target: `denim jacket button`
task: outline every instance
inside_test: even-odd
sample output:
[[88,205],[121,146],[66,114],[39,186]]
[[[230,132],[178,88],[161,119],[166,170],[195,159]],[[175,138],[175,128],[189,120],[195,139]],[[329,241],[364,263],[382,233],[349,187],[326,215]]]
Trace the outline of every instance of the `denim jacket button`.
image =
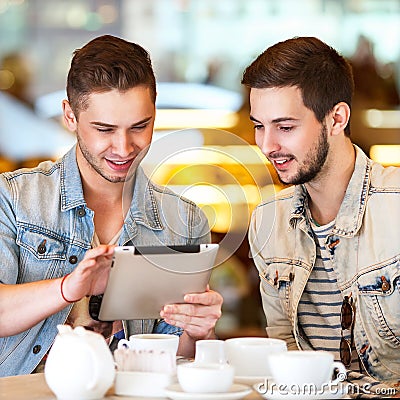
[[76,264],[78,260],[77,256],[73,255],[69,257],[69,262],[72,264]]
[[80,207],[77,212],[79,217],[82,217],[86,215],[86,212],[84,208],[82,207]]
[[381,288],[383,292],[388,292],[386,291],[390,290],[390,284],[383,275],[381,278],[382,284]]
[[46,240],[43,240],[39,245],[37,249],[37,252],[40,254],[44,254],[46,251]]
[[39,345],[35,345],[32,350],[33,354],[38,354],[41,350],[41,346]]

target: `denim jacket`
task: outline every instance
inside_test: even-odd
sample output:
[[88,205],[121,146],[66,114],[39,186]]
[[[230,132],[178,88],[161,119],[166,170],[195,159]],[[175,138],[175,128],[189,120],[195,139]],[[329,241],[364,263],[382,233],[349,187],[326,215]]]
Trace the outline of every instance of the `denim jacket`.
[[[330,250],[330,256],[337,275],[338,286],[343,296],[352,293],[356,309],[354,332],[356,349],[366,370],[373,378],[383,381],[400,381],[400,169],[393,167],[385,168],[369,159],[356,147],[357,156],[354,170],[336,219],[332,234],[327,237],[326,244]],[[299,331],[297,314],[299,301],[316,260],[316,247],[310,225],[306,216],[307,196],[304,186],[293,186],[281,191],[275,198],[260,205],[254,211],[249,232],[249,240],[254,260],[260,276],[260,288],[267,325],[266,329],[268,336],[286,340],[289,348],[311,349]]]
[[[82,259],[86,251],[90,249],[94,232],[94,213],[85,203],[80,175],[76,160],[76,150],[75,145],[63,158],[55,162],[47,161],[32,169],[24,169],[0,174],[0,229],[1,247],[0,282],[6,284],[17,284],[61,277],[73,270]],[[148,245],[171,244],[179,245],[203,243],[210,241],[207,218],[194,203],[177,195],[171,191],[152,184],[139,166],[136,172],[134,192],[130,208],[126,217],[118,245]],[[22,333],[8,337],[0,338],[0,376],[23,374],[31,373],[49,349],[57,333],[57,325],[64,323],[72,306],[72,304]],[[165,333],[172,327],[164,323]],[[130,325],[125,323],[125,328]]]

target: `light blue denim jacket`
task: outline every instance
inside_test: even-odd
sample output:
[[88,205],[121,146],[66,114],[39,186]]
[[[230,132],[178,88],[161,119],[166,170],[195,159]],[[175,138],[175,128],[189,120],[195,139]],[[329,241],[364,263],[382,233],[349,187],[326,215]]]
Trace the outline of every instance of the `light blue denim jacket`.
[[[94,213],[85,203],[80,175],[76,161],[76,150],[75,145],[62,159],[55,162],[46,161],[33,169],[24,169],[0,174],[0,243],[1,249],[0,282],[7,284],[17,284],[46,279],[58,278],[72,271],[82,259],[85,253],[91,246],[94,230]],[[205,243],[210,241],[207,218],[195,204],[179,196],[167,189],[154,185],[139,167],[136,173],[134,193],[130,208],[119,241],[119,245],[148,245],[171,244],[179,245]],[[49,349],[57,333],[57,324],[64,324],[72,305],[53,315],[26,331],[10,337],[0,338],[0,376],[14,375],[31,373]],[[159,327],[164,333],[171,332],[172,327],[163,322]]]
[[[367,158],[358,147],[355,168],[337,216],[332,233],[326,240],[326,246],[331,247],[331,259],[337,274],[338,285],[343,296],[352,293],[356,309],[354,331],[356,348],[366,370],[374,378],[387,382],[400,380],[400,168],[389,167],[385,168]],[[293,186],[282,191],[272,200],[258,206],[253,213],[249,234],[250,245],[260,277],[260,288],[267,324],[266,328],[268,336],[286,340],[289,348],[311,349],[299,331],[297,314],[299,301],[316,260],[316,246],[306,214],[307,200],[306,190],[301,186]]]

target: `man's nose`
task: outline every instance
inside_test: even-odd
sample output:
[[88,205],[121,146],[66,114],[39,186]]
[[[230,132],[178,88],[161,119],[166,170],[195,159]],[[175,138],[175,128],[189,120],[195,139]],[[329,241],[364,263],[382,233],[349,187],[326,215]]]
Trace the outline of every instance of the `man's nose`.
[[263,154],[266,156],[280,149],[280,145],[277,140],[276,135],[269,129],[264,129],[263,133],[260,136],[256,142]]
[[120,132],[115,137],[113,143],[113,152],[122,157],[126,156],[132,153],[134,149],[134,144],[131,142],[129,133],[124,132]]

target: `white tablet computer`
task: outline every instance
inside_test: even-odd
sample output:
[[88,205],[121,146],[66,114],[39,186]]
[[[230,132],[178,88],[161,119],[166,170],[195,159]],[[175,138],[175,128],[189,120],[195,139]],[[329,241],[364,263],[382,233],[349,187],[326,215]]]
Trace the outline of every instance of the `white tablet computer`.
[[184,295],[188,293],[202,292],[206,289],[216,257],[219,246],[218,244],[203,244],[199,245],[177,246],[121,246],[115,248],[113,260],[106,289],[101,299],[97,319],[105,321],[160,318],[159,314],[164,304],[182,303]]

